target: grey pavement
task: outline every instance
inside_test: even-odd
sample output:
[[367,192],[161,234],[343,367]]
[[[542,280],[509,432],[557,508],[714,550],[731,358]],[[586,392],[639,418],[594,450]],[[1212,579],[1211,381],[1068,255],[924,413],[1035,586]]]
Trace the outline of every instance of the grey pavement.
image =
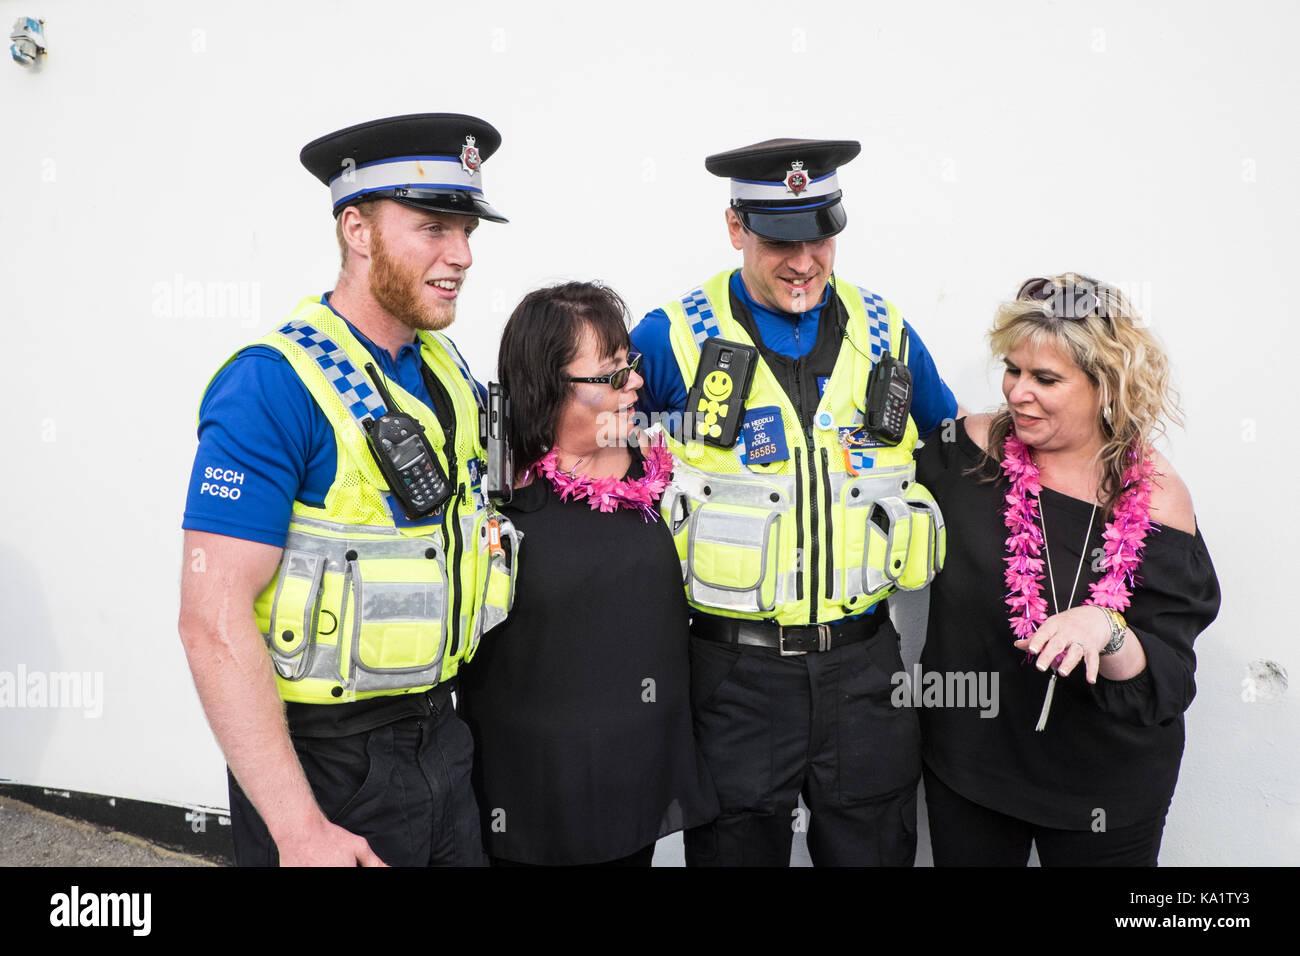
[[0,795],[0,866],[173,867],[215,866],[220,864],[195,856],[181,853],[158,846],[140,838],[105,827],[70,819],[36,808],[7,796]]

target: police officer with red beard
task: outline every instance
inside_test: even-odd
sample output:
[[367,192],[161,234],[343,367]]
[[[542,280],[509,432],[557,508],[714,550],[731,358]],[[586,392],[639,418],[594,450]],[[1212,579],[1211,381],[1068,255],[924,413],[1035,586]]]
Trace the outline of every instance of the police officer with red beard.
[[506,221],[484,198],[482,165],[500,145],[499,132],[481,119],[457,114],[418,114],[370,121],[317,139],[302,149],[302,164],[329,188],[343,263],[335,290],[304,299],[281,326],[227,361],[205,390],[199,416],[199,443],[187,499],[180,632],[202,704],[229,766],[232,827],[238,864],[478,865],[486,862],[470,783],[471,741],[450,700],[457,668],[506,609],[484,598],[494,559],[487,551],[487,523],[495,519],[480,487],[484,454],[477,429],[482,392],[447,335],[472,258],[471,237],[481,220]]

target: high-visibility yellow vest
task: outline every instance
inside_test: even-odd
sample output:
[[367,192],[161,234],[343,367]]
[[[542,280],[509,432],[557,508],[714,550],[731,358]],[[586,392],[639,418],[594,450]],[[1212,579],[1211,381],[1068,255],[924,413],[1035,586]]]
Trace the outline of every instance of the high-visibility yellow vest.
[[[255,601],[255,615],[273,661],[281,697],[287,701],[324,704],[423,691],[454,676],[461,661],[471,658],[483,632],[504,619],[513,600],[517,545],[523,536],[491,508],[480,488],[485,454],[479,439],[478,397],[467,367],[452,342],[437,332],[418,332],[421,359],[449,394],[455,413],[455,464],[452,468],[439,418],[426,404],[390,380],[385,384],[401,411],[418,419],[457,493],[438,513],[417,523],[407,520],[368,449],[362,422],[383,415],[385,407],[363,367],[374,359],[342,320],[316,296],[301,302],[285,324],[259,341],[283,354],[332,425],[337,445],[337,472],[321,508],[294,501],[283,557],[276,575]],[[488,548],[488,518],[492,518],[511,545],[509,562],[500,548]]]
[[[942,517],[930,493],[915,481],[914,449],[918,431],[909,416],[904,439],[896,446],[848,447],[847,434],[863,423],[868,379],[877,358],[902,336],[903,320],[894,306],[873,293],[837,281],[833,287],[847,314],[847,336],[819,402],[812,427],[805,429],[798,411],[766,362],[760,359],[746,400],[747,415],[769,408],[778,412],[789,457],[783,461],[758,462],[766,446],[753,448],[747,465],[744,430],[733,448],[668,439],[676,459],[673,483],[660,504],[678,545],[688,599],[696,609],[727,617],[769,620],[785,625],[828,623],[866,610],[896,589],[918,589],[929,583],[942,564],[947,541]],[[695,380],[702,343],[711,336],[750,345],[754,342],[730,312],[729,272],[724,272],[664,308],[670,320],[670,342],[687,390]]]

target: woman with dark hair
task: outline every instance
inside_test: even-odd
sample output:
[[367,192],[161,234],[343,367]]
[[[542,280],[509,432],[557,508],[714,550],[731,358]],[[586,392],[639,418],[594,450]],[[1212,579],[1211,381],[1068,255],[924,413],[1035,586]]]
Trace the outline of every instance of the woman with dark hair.
[[[1120,291],[1076,273],[1026,281],[1015,300],[1000,307],[990,337],[993,353],[1004,360],[1004,404],[994,415],[973,415],[957,423],[955,433],[929,443],[918,456],[918,479],[932,491],[948,521],[947,565],[931,587],[928,633],[913,701],[921,700],[926,796],[936,865],[1026,865],[1033,842],[1043,865],[1155,865],[1184,747],[1184,713],[1195,694],[1193,640],[1214,620],[1219,606],[1218,582],[1185,485],[1152,443],[1165,421],[1181,421],[1165,355]],[[971,675],[993,688],[991,706],[976,707],[934,691]]]
[[522,536],[515,603],[509,619],[483,640],[470,667],[461,670],[460,709],[475,736],[475,778],[488,854],[496,864],[569,865],[650,865],[657,838],[711,820],[718,812],[712,784],[695,750],[689,706],[688,615],[676,549],[658,514],[658,501],[671,476],[672,458],[662,446],[640,446],[634,426],[639,356],[630,351],[625,305],[615,292],[596,283],[570,283],[533,291],[520,302],[504,329],[497,368],[512,405],[508,437],[518,471],[513,500],[503,508]]

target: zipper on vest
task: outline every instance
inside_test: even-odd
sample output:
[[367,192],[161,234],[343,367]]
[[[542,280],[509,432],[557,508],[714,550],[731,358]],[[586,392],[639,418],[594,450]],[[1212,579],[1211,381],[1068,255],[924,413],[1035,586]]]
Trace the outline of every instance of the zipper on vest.
[[[818,620],[818,604],[820,561],[818,530],[819,517],[818,512],[818,499],[819,495],[816,483],[816,464],[815,453],[816,445],[811,421],[803,428],[808,453],[809,482],[808,482],[810,527],[811,539],[808,566],[809,570],[810,624],[816,624]],[[799,402],[797,408],[801,416],[807,405],[808,397],[801,359],[796,360],[794,367],[794,383],[797,387]]]
[[828,452],[823,446],[821,450],[822,470],[822,479],[825,502],[824,514],[826,531],[827,572],[825,588],[825,596],[828,601],[833,599],[834,587],[834,564],[833,531],[831,488],[829,479],[830,469]]
[[452,547],[448,550],[447,573],[449,582],[456,580],[450,618],[447,656],[454,656],[459,650],[459,625],[461,598],[464,589],[460,574],[461,549],[462,545],[460,525],[460,506],[464,500],[466,486],[462,481],[458,488],[458,493],[451,503],[455,507],[449,507],[444,514],[444,543],[447,539],[446,526],[449,520],[452,525]]
[[804,578],[805,568],[803,523],[804,509],[804,489],[801,449],[794,448],[796,482],[795,490],[796,502],[796,552],[799,557],[799,566],[796,578],[796,599],[802,602],[804,594]]
[[812,451],[815,447],[812,429],[808,428],[805,433],[809,452],[809,505],[811,540],[810,579],[810,624],[816,624],[818,620],[818,576],[820,569],[820,554],[818,534],[819,515],[818,510],[818,491],[815,480],[816,474],[815,460]]

